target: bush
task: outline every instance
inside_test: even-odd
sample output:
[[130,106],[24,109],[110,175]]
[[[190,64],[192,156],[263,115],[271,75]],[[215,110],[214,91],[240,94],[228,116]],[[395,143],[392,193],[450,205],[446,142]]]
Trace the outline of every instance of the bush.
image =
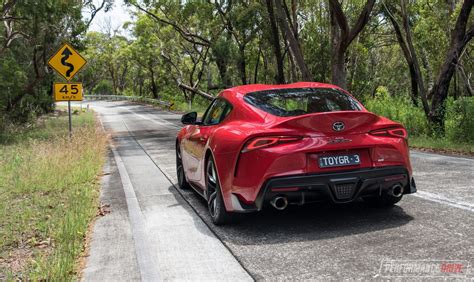
[[422,109],[415,107],[409,99],[405,97],[391,97],[386,87],[381,86],[376,89],[375,97],[366,99],[365,106],[368,110],[377,114],[398,122],[404,125],[410,135],[418,136],[423,135],[428,135],[430,132],[430,128],[425,115]]
[[[50,112],[53,108],[53,99],[51,93],[53,79],[53,75],[46,75],[44,78],[36,80],[31,76],[32,72],[25,66],[23,52],[16,52],[9,47],[0,58],[0,68],[1,72],[0,79],[0,132],[6,130],[10,127],[16,126],[34,121],[36,117],[44,113]],[[33,82],[35,82],[29,91],[27,86]]]
[[[368,110],[382,116],[384,116],[392,120],[399,122],[405,126],[411,136],[422,136],[440,138],[436,134],[430,127],[422,108],[414,106],[408,97],[395,97],[391,96],[386,88],[382,86],[377,88],[376,93],[374,98],[371,97],[366,99],[365,105]],[[474,97],[463,97],[455,100],[450,96],[446,103],[446,115],[444,133],[446,135],[440,137],[450,141],[460,143],[474,143]]]
[[110,81],[106,80],[101,80],[93,90],[93,93],[91,94],[98,95],[111,95],[114,93],[113,88],[113,87]]
[[455,100],[450,97],[446,104],[445,136],[450,140],[454,141],[470,143],[474,143],[474,97],[462,97],[457,100]]

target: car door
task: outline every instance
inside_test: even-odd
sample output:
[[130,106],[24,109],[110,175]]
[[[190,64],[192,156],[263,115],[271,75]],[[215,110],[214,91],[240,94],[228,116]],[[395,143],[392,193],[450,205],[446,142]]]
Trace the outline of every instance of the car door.
[[202,176],[201,172],[204,165],[204,161],[206,145],[210,136],[211,136],[213,131],[217,128],[219,124],[228,113],[228,110],[230,106],[224,99],[218,98],[210,106],[203,117],[201,124],[197,125],[191,133],[188,140],[191,148],[190,152],[192,160],[190,166],[191,175],[187,176],[193,181],[200,181]]

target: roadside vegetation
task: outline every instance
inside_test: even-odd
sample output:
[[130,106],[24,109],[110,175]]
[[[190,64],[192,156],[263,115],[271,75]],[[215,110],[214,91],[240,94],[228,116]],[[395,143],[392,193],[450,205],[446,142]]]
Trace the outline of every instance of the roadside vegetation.
[[388,93],[386,88],[382,87],[376,90],[375,97],[366,100],[364,104],[368,110],[401,123],[406,127],[409,135],[409,143],[411,147],[425,150],[445,153],[464,154],[474,155],[474,97],[462,97],[455,100],[451,97],[448,98],[446,104],[446,118],[443,125],[442,134],[438,131],[433,130],[425,117],[421,108],[414,107],[411,102],[407,97],[399,97],[393,96]]
[[81,113],[76,110],[73,116],[73,138],[69,140],[67,130],[67,114],[63,111],[44,116],[33,125],[0,134],[0,280],[44,280],[61,281],[73,279],[76,274],[77,260],[84,248],[86,232],[97,211],[99,190],[98,176],[101,172],[105,157],[107,137],[97,126],[92,112]]

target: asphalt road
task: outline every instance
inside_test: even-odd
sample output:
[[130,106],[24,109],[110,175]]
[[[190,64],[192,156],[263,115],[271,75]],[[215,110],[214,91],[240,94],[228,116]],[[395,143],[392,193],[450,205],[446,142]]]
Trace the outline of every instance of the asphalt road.
[[[176,181],[174,144],[176,134],[180,127],[180,116],[150,107],[124,102],[101,102],[88,103],[99,113],[105,129],[112,135],[113,147],[105,172],[101,200],[110,212],[98,220],[94,228],[89,257],[83,275],[84,280],[170,280],[177,279],[226,280],[365,279],[380,279],[393,277],[434,279],[450,278],[473,279],[474,247],[474,159],[453,157],[417,152],[410,152],[419,193],[407,196],[393,209],[383,210],[368,207],[362,203],[343,205],[310,205],[302,207],[291,207],[281,212],[270,209],[247,216],[236,225],[217,227],[211,224],[205,203],[195,192],[178,191],[174,185]],[[458,266],[462,272],[437,273],[437,268],[423,274],[423,269],[389,269],[386,265],[395,261],[407,264],[423,264],[441,267],[448,262]]]

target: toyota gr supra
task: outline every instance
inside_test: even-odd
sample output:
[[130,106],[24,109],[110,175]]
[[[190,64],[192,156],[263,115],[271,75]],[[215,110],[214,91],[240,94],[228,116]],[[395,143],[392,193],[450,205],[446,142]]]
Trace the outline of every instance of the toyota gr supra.
[[177,174],[180,189],[193,188],[206,199],[212,220],[216,225],[230,222],[234,214],[258,211],[270,205],[279,210],[283,210],[290,204],[300,205],[311,202],[328,201],[335,203],[347,203],[361,199],[377,206],[391,206],[400,201],[403,195],[417,192],[410,164],[406,129],[400,124],[367,111],[360,102],[344,90],[334,85],[319,83],[297,83],[284,85],[244,85],[222,91],[205,112],[202,118],[198,120],[196,111],[186,114],[180,119],[185,126],[179,132],[176,141]]

